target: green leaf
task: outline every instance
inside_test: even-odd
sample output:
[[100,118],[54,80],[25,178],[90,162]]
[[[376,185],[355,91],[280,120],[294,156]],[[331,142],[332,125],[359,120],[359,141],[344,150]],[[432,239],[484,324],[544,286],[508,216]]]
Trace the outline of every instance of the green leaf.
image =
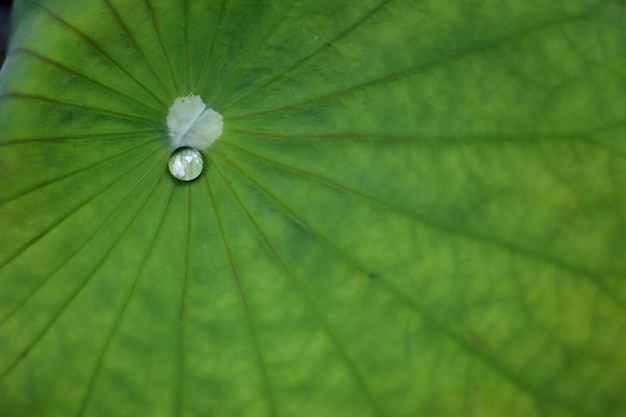
[[[574,0],[513,2],[486,1],[346,0],[255,1],[247,0],[18,0],[10,48],[0,81],[0,416],[23,416],[622,416],[626,411],[626,257],[626,108],[626,14],[623,2]],[[166,171],[170,150],[165,116],[175,99],[193,92],[224,117],[224,134],[204,152],[205,170],[193,183],[178,182]]]

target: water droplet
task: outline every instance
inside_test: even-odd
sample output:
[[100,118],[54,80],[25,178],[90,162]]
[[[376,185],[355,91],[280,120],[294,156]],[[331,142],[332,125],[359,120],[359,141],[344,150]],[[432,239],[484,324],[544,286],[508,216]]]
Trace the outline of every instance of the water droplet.
[[203,169],[203,159],[201,153],[196,149],[189,147],[182,147],[177,149],[171,154],[168,165],[170,173],[176,178],[182,181],[191,181],[197,178],[201,173]]

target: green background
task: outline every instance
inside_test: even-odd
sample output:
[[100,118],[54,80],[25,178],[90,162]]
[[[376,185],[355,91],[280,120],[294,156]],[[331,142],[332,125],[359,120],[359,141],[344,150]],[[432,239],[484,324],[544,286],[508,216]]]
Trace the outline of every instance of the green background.
[[[580,416],[617,417],[626,414],[626,25],[624,1],[567,1],[271,0],[22,0],[17,2],[9,54],[0,76],[0,416],[60,416]],[[196,182],[179,183],[167,173],[168,148],[165,118],[175,98],[194,92],[224,117],[224,133],[204,154],[205,170]]]

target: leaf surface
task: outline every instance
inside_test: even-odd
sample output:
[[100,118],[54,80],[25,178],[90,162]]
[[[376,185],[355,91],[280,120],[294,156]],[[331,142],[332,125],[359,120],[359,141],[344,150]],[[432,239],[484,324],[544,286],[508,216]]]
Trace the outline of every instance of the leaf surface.
[[[10,52],[0,77],[0,416],[53,416],[620,416],[626,412],[626,357],[624,329],[626,324],[626,171],[625,156],[626,37],[624,4],[610,1],[531,2],[370,0],[353,1],[145,0],[23,0],[16,5]],[[166,171],[169,152],[166,115],[175,98],[195,94],[224,117],[224,134],[203,152],[206,169],[197,181],[180,183]]]

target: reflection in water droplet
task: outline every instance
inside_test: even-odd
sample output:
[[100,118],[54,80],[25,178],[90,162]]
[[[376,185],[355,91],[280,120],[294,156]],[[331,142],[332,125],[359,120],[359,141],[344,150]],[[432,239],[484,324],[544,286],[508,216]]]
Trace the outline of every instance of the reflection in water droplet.
[[196,149],[189,147],[182,147],[177,149],[171,154],[168,165],[170,173],[176,178],[182,181],[191,181],[197,178],[201,173],[203,169],[203,161],[201,153]]

